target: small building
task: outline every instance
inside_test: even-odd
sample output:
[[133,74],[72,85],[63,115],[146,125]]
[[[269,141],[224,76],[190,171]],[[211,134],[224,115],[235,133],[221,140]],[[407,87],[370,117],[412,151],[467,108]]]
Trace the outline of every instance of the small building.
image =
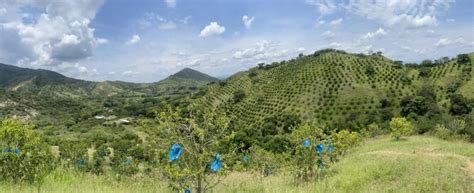
[[125,124],[126,125],[130,124],[130,121],[126,119],[120,119],[119,122],[121,124]]
[[103,120],[106,118],[103,116],[95,116],[94,118],[97,120]]

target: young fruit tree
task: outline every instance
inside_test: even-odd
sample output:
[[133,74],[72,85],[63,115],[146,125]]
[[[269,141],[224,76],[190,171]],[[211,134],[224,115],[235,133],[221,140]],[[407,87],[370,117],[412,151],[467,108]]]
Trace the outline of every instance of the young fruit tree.
[[325,134],[322,129],[318,127],[316,123],[306,123],[299,126],[293,131],[290,137],[294,147],[295,154],[291,155],[293,161],[292,168],[293,174],[297,182],[305,182],[315,178],[319,178],[323,173],[326,168],[332,164],[335,155],[334,151],[334,147],[330,136]]
[[158,117],[159,126],[152,130],[153,142],[157,146],[160,157],[161,166],[163,166],[164,175],[169,181],[172,188],[176,190],[181,190],[188,191],[193,188],[197,193],[206,192],[218,184],[221,180],[221,176],[225,174],[226,166],[225,162],[228,154],[232,150],[220,148],[223,144],[231,140],[233,135],[229,130],[230,119],[223,115],[215,112],[203,110],[193,103],[190,111],[185,114],[178,109],[174,110],[170,108],[165,112],[160,113]]
[[399,118],[392,118],[392,119],[389,123],[391,131],[391,135],[398,141],[402,136],[406,136],[410,135],[413,131],[414,127],[411,122],[407,120],[408,119],[401,117],[397,117]]
[[40,188],[44,178],[54,167],[54,158],[51,153],[48,145],[44,141],[41,135],[33,130],[33,125],[26,124],[14,119],[0,120],[0,181],[9,181],[17,183],[22,182],[33,183],[38,185],[38,192],[40,192]]

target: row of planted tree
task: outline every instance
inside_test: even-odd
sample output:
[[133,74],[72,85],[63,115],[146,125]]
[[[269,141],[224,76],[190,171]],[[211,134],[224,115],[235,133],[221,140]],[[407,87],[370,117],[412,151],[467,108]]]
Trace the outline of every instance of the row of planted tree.
[[[76,141],[67,141],[57,142],[59,149],[52,148],[35,129],[35,127],[17,120],[7,119],[0,122],[0,180],[16,183],[20,182],[41,184],[43,179],[51,171],[57,168],[87,172],[97,175],[113,175],[119,179],[135,176],[154,176],[168,181],[172,189],[188,192],[204,192],[209,190],[219,183],[221,178],[231,171],[243,171],[254,172],[258,175],[268,176],[280,172],[289,172],[293,175],[296,182],[307,181],[316,178],[322,178],[329,174],[332,166],[337,161],[349,150],[359,143],[364,135],[371,137],[379,134],[382,130],[378,125],[372,124],[360,133],[343,130],[335,130],[329,129],[315,122],[300,123],[292,126],[287,134],[280,136],[284,139],[272,141],[272,145],[283,151],[268,151],[260,146],[256,138],[246,135],[241,135],[236,128],[240,125],[233,119],[219,112],[208,111],[196,105],[192,105],[187,111],[172,109],[159,113],[156,120],[140,123],[149,131],[148,136],[145,140],[134,137],[128,137],[115,141],[104,141],[93,144],[87,144]],[[413,130],[412,124],[404,118],[393,118],[389,124],[393,137],[397,140],[404,135],[410,134]]]

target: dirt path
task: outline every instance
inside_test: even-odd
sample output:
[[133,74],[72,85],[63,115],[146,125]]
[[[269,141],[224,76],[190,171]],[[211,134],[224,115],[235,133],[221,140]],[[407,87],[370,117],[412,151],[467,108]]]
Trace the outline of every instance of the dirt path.
[[459,154],[445,153],[435,152],[435,149],[422,149],[420,150],[416,150],[412,152],[392,151],[386,150],[380,151],[376,151],[368,152],[367,154],[388,155],[409,156],[417,156],[438,157],[449,157],[458,159],[462,160],[466,162],[466,167],[462,169],[467,170],[470,175],[470,176],[474,181],[474,163],[469,157],[458,155]]

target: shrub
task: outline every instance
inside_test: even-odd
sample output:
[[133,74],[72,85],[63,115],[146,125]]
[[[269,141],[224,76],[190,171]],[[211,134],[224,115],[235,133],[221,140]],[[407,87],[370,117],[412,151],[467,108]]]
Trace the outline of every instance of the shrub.
[[380,134],[381,130],[381,128],[375,123],[371,123],[371,124],[367,126],[368,127],[362,129],[362,133],[365,137],[369,137],[373,138],[377,135]]
[[[325,135],[322,129],[317,127],[314,123],[310,124],[306,123],[307,124],[300,125],[291,135],[291,141],[292,141],[295,153],[292,157],[293,164],[291,169],[294,176],[297,181],[307,181],[315,177],[318,177],[323,169],[331,164],[331,156],[333,153],[334,148],[330,140],[327,135]],[[330,152],[324,149],[331,147]]]
[[436,137],[440,138],[441,139],[446,140],[450,139],[451,135],[451,134],[450,130],[445,127],[444,125],[439,124],[438,123],[435,127],[434,133]]
[[463,96],[459,94],[455,94],[451,96],[451,104],[450,113],[452,113],[454,115],[460,115],[469,114],[471,111],[472,110],[470,106],[469,105],[469,101]]
[[389,124],[390,126],[391,131],[391,135],[398,141],[402,136],[406,136],[410,135],[413,131],[414,127],[413,127],[412,123],[405,118],[399,117],[395,118],[392,118],[392,119]]
[[233,95],[233,103],[235,103],[233,104],[238,103],[244,99],[246,95],[244,91],[242,90],[238,90],[234,92]]
[[51,153],[48,145],[44,141],[41,135],[33,131],[33,126],[19,122],[18,120],[8,119],[0,121],[0,180],[4,180],[18,182],[25,182],[41,184],[43,178],[53,169],[54,163],[54,158]]
[[[157,141],[149,141],[158,145],[158,151],[160,155],[161,166],[163,166],[164,176],[170,181],[170,186],[177,190],[182,190],[185,188],[194,188],[198,193],[205,192],[211,189],[213,185],[219,183],[219,177],[225,174],[226,166],[225,161],[228,157],[227,152],[234,152],[234,147],[230,147],[222,148],[222,145],[231,142],[234,136],[230,134],[229,125],[230,119],[223,115],[216,112],[207,111],[193,104],[189,115],[185,116],[181,115],[178,108],[176,111],[169,108],[167,112],[162,112],[158,118],[159,124],[158,128],[154,127],[151,130],[152,138]],[[209,178],[209,176],[216,176],[216,178]]]
[[352,147],[359,143],[361,140],[359,133],[355,132],[351,132],[347,130],[342,130],[338,132],[333,132],[331,133],[331,137],[335,151],[336,155],[343,155]]

